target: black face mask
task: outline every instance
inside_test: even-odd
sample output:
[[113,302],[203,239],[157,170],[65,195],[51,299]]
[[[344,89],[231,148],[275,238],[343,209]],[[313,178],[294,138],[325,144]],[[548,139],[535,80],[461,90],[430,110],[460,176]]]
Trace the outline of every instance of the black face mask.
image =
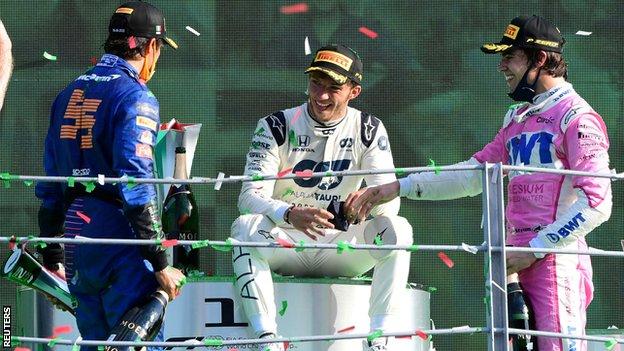
[[527,77],[529,72],[531,68],[529,67],[526,71],[521,80],[516,87],[513,92],[509,93],[507,95],[515,101],[524,102],[532,102],[532,101],[536,94],[535,90],[539,77],[541,71],[541,67],[538,72],[535,80],[533,84],[529,85],[527,81]]

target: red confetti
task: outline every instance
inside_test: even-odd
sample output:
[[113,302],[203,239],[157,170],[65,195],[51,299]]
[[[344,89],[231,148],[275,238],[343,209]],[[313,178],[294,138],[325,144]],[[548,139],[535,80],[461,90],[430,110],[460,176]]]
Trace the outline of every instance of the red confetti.
[[421,339],[426,341],[427,339],[428,341],[428,335],[422,331],[421,330],[417,330],[416,333],[417,336],[421,338]]
[[10,240],[9,241],[9,246],[8,246],[10,251],[13,251],[15,248],[16,244],[16,240],[15,236],[11,236]]
[[344,328],[340,330],[338,330],[338,333],[342,333],[354,330],[355,328],[355,326],[349,326],[351,327]]
[[313,173],[313,171],[311,170],[306,170],[302,171],[298,171],[294,173],[299,177],[304,178],[308,178],[312,177]]
[[237,348],[233,347],[229,349],[227,350],[229,351],[239,351]]
[[178,240],[176,239],[172,239],[168,240],[164,240],[162,243],[162,246],[165,247],[170,247],[177,246],[178,244]]
[[31,351],[31,349],[24,347],[17,347],[13,350],[16,351]]
[[63,334],[67,333],[71,333],[72,329],[73,328],[69,325],[64,325],[54,328],[53,333],[53,335]]
[[76,211],[77,216],[78,216],[84,221],[88,224],[91,220],[88,216],[80,211]]
[[364,26],[360,26],[362,27],[359,27],[359,32],[363,34],[371,39],[375,39],[378,37],[378,33]]
[[292,14],[303,13],[308,12],[309,8],[307,4],[308,3],[297,3],[297,4],[281,6],[280,11],[283,14],[289,15]]
[[278,237],[277,242],[279,245],[285,248],[294,248],[295,246],[295,244],[285,239],[281,238]]
[[278,178],[281,178],[288,174],[292,171],[292,168],[288,168],[288,169],[283,170],[278,173]]
[[412,335],[405,335],[403,336],[395,336],[395,338],[400,339],[411,339],[412,337]]
[[92,57],[91,56],[90,61],[92,64],[92,65],[96,65],[98,62],[98,58],[96,57]]
[[300,117],[302,110],[301,106],[300,106],[295,113],[295,115],[292,120],[291,123],[291,125],[295,123],[296,120]]
[[445,263],[448,268],[453,268],[454,264],[454,262],[443,252],[439,252],[438,255],[439,258]]
[[287,350],[289,348],[290,342],[286,341],[283,342],[284,346],[284,350]]

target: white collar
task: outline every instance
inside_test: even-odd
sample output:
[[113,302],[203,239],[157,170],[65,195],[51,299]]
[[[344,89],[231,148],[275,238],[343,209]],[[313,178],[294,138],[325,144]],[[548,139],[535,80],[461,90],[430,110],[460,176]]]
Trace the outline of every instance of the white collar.
[[525,105],[527,109],[514,117],[517,123],[520,123],[530,116],[534,114],[546,111],[567,95],[572,94],[574,90],[571,83],[565,81],[560,84],[552,88],[545,92],[539,94],[534,97],[532,102]]

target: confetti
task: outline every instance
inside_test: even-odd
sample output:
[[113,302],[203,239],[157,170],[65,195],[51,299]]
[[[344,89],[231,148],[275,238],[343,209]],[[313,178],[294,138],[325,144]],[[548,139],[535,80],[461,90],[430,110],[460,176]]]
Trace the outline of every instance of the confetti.
[[341,254],[346,251],[347,252],[352,251],[354,250],[350,243],[349,243],[345,241],[341,241],[337,243],[337,250],[338,254]]
[[212,244],[209,245],[214,249],[218,251],[224,252],[228,252],[232,250],[233,246],[232,245],[231,239],[227,238],[226,242],[224,245]]
[[353,325],[339,330],[338,329],[337,333],[343,333],[354,330],[355,328],[355,326]]
[[382,330],[376,330],[368,335],[367,338],[368,341],[372,341],[382,336],[383,332]]
[[193,28],[189,26],[184,27],[190,32],[197,36],[200,36],[200,33],[196,30]]
[[95,188],[96,187],[95,183],[90,181],[85,184],[85,190],[87,193],[91,193]]
[[384,245],[383,244],[383,241],[381,235],[379,234],[378,233],[375,237],[374,241],[375,245],[380,246]]
[[219,180],[223,180],[225,176],[226,175],[222,172],[219,172],[217,176],[217,181],[214,186],[214,190],[220,190],[223,183]]
[[13,350],[16,351],[31,351],[31,349],[24,347],[17,347]]
[[284,299],[281,303],[281,308],[278,312],[280,316],[283,316],[285,313],[288,306],[288,302],[285,300]]
[[137,185],[135,177],[128,177],[127,180],[127,188],[130,189],[134,188]]
[[424,332],[421,330],[417,330],[416,333],[417,336],[421,338],[421,339],[425,341],[428,340],[428,335]]
[[286,169],[285,169],[281,171],[277,174],[278,178],[281,178],[288,174],[292,171],[292,168],[288,168]]
[[304,178],[311,178],[313,175],[313,171],[311,170],[305,170],[303,171],[296,171],[295,174],[297,177]]
[[302,241],[299,241],[295,249],[296,252],[302,252],[305,248],[306,247],[302,247],[306,244],[304,240],[300,240]]
[[283,194],[282,193],[282,198],[283,198],[289,195],[294,194],[294,190],[291,188],[287,188]]
[[201,240],[203,241],[199,241],[195,243],[194,243],[191,245],[192,249],[196,249],[205,247],[209,246],[209,241],[207,240]]
[[53,338],[53,339],[49,341],[47,345],[50,347],[54,347],[59,340],[59,338]]
[[38,241],[35,243],[35,247],[41,247],[39,248],[43,249],[48,246],[47,245],[45,242],[42,241]]
[[292,130],[290,130],[289,135],[289,143],[294,147],[298,147],[299,145],[295,132]]
[[374,31],[364,26],[360,26],[362,27],[359,27],[359,32],[368,37],[371,39],[376,39],[378,36],[378,34]]
[[44,51],[43,56],[46,59],[52,61],[56,61],[57,59],[57,57]]
[[254,174],[251,176],[251,180],[254,181],[259,181],[264,179],[265,178],[261,175],[257,174]]
[[437,288],[435,287],[428,287],[427,291],[430,293],[434,293],[437,292]]
[[173,247],[178,245],[179,243],[177,239],[171,239],[167,240],[164,240],[161,244],[162,246],[167,248],[169,247]]
[[448,268],[453,268],[454,264],[454,262],[443,252],[438,252],[438,257],[445,263]]
[[574,34],[584,36],[588,36],[592,34],[592,32],[584,31],[579,30]]
[[309,8],[307,4],[308,3],[299,3],[295,4],[289,5],[284,5],[280,7],[280,12],[283,14],[288,15],[302,13],[308,12]]
[[312,52],[310,47],[309,40],[308,36],[306,36],[304,42],[304,52],[306,56],[311,54]]
[[606,349],[608,350],[612,350],[615,346],[617,343],[618,342],[614,339],[610,339],[604,343]]
[[295,246],[295,244],[285,239],[278,237],[277,242],[281,247],[288,248],[294,248]]
[[477,254],[478,252],[478,248],[474,246],[472,246],[462,242],[462,248],[466,251],[473,254]]
[[12,178],[12,176],[8,173],[0,173],[0,180],[2,180],[4,188],[10,188],[10,181]]
[[429,166],[434,168],[434,172],[436,175],[440,174],[440,167],[438,166],[436,166],[435,161],[431,159],[429,159],[429,163],[430,162],[428,166]]
[[299,117],[300,117],[302,110],[302,109],[300,106],[295,113],[295,115],[292,120],[291,124],[294,125],[294,124]]
[[82,220],[88,224],[92,220],[88,216],[80,211],[76,211],[76,215],[82,219]]
[[10,251],[13,251],[16,245],[16,239],[14,235],[10,238],[8,246]]
[[180,279],[176,285],[179,288],[183,287],[187,282],[187,277],[182,277],[184,278]]
[[101,186],[105,185],[105,176],[102,174],[98,174],[97,178],[98,180],[98,184],[103,185]]
[[402,168],[397,168],[395,169],[395,173],[397,176],[401,176],[405,174],[405,170]]
[[624,240],[621,240],[622,251],[623,250],[624,252]]
[[33,185],[33,181],[31,180],[24,180],[24,184],[28,187],[32,186]]
[[63,326],[59,326],[53,329],[53,335],[56,335],[70,333],[72,332],[72,327],[69,325],[61,325]]
[[214,339],[208,339],[204,340],[204,345],[207,346],[222,346],[223,341],[222,340]]
[[75,184],[75,178],[73,177],[68,177],[67,180],[68,187],[73,188]]
[[414,245],[416,244],[412,245],[407,249],[407,251],[414,252],[418,250],[419,250],[419,249],[418,245]]

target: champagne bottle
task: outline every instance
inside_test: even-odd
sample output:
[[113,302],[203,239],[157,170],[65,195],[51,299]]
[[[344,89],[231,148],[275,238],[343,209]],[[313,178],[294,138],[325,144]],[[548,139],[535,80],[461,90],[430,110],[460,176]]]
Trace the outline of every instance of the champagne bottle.
[[[162,325],[168,300],[168,295],[164,291],[159,289],[143,302],[127,311],[122,317],[120,322],[113,329],[107,341],[151,341],[156,337]],[[124,346],[106,346],[105,351],[130,351],[132,347]],[[138,347],[135,349],[143,349]]]
[[[164,202],[162,219],[163,229],[168,239],[191,240],[199,240],[199,217],[197,205],[190,187],[188,184],[172,184]],[[189,244],[184,246],[175,246],[173,249],[173,266],[181,270],[186,274],[190,271],[195,270],[199,270],[199,255],[198,250],[192,250]],[[174,178],[179,179],[188,179],[188,175],[186,169],[186,151],[184,147],[176,147]]]

